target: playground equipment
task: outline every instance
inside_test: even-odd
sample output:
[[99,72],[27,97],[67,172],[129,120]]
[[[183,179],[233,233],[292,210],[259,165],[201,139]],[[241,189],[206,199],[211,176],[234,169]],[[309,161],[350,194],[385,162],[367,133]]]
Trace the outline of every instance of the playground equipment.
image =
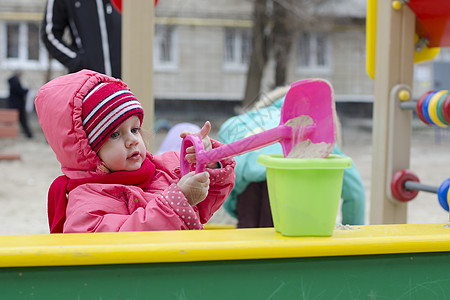
[[337,229],[332,237],[316,237],[288,238],[276,233],[273,228],[218,230],[143,232],[2,236],[0,246],[0,288],[3,299],[33,299],[37,300],[66,299],[292,299],[355,299],[387,298],[392,299],[429,299],[431,290],[435,298],[444,299],[448,296],[450,256],[450,229],[447,224],[410,224],[365,226]]
[[436,91],[430,91],[422,95],[419,99],[416,104],[416,111],[421,121],[429,125],[433,126],[446,128],[450,123],[450,99],[448,90],[438,90]]
[[[122,0],[111,0],[111,2],[113,6],[118,12],[122,13]],[[158,0],[155,0],[154,3],[155,8],[158,2]]]
[[[448,90],[443,90],[429,91],[420,96],[417,102],[410,100],[410,92],[408,88],[400,86],[396,88],[398,89],[399,107],[404,110],[411,110],[416,112],[420,120],[430,126],[447,128],[450,123],[450,99]],[[393,176],[391,182],[391,194],[394,201],[406,202],[410,201],[416,197],[419,191],[436,193],[438,197],[439,203],[444,210],[449,211],[449,205],[450,197],[449,190],[450,178],[446,180],[438,187],[421,184],[416,174],[410,170],[403,169],[396,172]]]
[[411,110],[415,111],[422,122],[430,126],[446,128],[450,125],[450,92],[447,90],[439,90],[429,91],[420,96],[417,102],[407,100],[410,100],[410,91],[406,89],[399,92],[399,97],[401,101],[399,104],[400,108],[407,110]]
[[[122,12],[122,79],[134,93],[141,103],[145,112],[143,123],[143,127],[151,132],[153,131],[154,121],[154,100],[153,71],[153,61],[154,7],[156,1],[137,0],[135,1],[113,1],[120,2],[120,8]],[[154,152],[158,149],[149,149]]]
[[443,127],[448,126],[448,121],[444,115],[448,113],[448,100],[442,98],[446,92],[438,92],[421,97],[417,103],[410,101],[413,72],[413,67],[415,62],[431,59],[439,52],[439,47],[449,47],[450,29],[445,25],[450,18],[450,2],[440,0],[431,1],[423,0],[397,1],[384,1],[368,0],[367,39],[367,71],[375,81],[375,95],[373,117],[373,151],[370,220],[371,224],[406,223],[407,219],[407,209],[406,202],[399,202],[393,194],[391,187],[392,178],[397,171],[409,168],[412,120],[412,109],[416,109],[419,116],[425,123]]
[[429,192],[437,194],[439,203],[444,210],[449,211],[449,205],[450,195],[449,190],[450,182],[450,178],[443,181],[439,187],[421,184],[419,179],[415,173],[409,170],[400,170],[394,174],[391,184],[391,188],[392,194],[397,201],[406,202],[410,201],[416,197],[419,191]]

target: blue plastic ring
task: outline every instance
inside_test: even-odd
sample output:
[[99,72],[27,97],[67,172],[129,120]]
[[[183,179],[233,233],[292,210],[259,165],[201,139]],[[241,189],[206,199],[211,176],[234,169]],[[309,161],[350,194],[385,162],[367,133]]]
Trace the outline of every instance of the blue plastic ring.
[[450,178],[449,178],[445,180],[440,186],[437,193],[439,202],[442,208],[448,212],[449,210],[449,205],[447,197],[450,185]]
[[428,107],[431,99],[438,91],[434,91],[430,93],[425,99],[422,106],[422,112],[424,116],[424,117],[428,122],[434,126],[436,126],[438,125],[434,123],[431,118],[428,111]]

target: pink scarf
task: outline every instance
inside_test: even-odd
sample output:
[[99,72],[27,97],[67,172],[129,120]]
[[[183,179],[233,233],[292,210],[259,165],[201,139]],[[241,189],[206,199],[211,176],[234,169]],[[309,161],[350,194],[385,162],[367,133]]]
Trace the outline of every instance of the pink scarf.
[[50,233],[62,233],[65,220],[65,214],[67,203],[67,194],[80,185],[88,183],[106,183],[113,184],[134,185],[142,188],[146,187],[151,180],[155,173],[156,167],[147,156],[140,169],[133,171],[119,171],[107,174],[103,176],[77,179],[71,179],[64,175],[60,176],[53,181],[48,193],[48,216],[50,231]]

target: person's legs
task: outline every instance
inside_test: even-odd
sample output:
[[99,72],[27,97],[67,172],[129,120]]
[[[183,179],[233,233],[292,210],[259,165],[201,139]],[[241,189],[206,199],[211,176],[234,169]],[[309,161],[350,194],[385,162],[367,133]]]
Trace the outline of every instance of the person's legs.
[[244,191],[238,196],[237,207],[238,224],[237,225],[238,228],[250,228],[269,227],[273,227],[272,217],[271,213],[266,181],[261,182],[256,182],[250,183]]
[[28,117],[24,107],[23,107],[19,109],[19,120],[22,128],[25,134],[28,138],[32,138],[33,136],[32,132],[28,124]]
[[261,191],[261,209],[260,214],[259,225],[258,227],[274,227],[271,211],[269,197],[267,185],[267,181],[263,181],[258,183]]
[[238,221],[237,228],[253,228],[258,227],[260,211],[261,208],[260,203],[260,192],[259,187],[257,183],[250,183],[247,187],[238,197],[236,212],[238,217]]

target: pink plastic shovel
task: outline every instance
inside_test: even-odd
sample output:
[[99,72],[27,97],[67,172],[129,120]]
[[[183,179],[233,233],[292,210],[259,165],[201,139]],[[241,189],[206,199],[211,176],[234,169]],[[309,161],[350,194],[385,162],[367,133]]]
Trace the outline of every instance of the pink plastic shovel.
[[305,153],[310,152],[308,157],[325,157],[329,155],[334,147],[336,134],[335,107],[332,87],[327,81],[316,79],[307,79],[293,83],[286,95],[281,111],[281,118],[279,126],[211,150],[205,151],[201,139],[195,135],[188,135],[182,141],[180,157],[181,170],[182,176],[190,172],[190,165],[185,159],[186,149],[193,145],[196,153],[196,173],[203,172],[208,164],[259,149],[278,142],[281,144],[284,156],[296,158],[301,157]]

